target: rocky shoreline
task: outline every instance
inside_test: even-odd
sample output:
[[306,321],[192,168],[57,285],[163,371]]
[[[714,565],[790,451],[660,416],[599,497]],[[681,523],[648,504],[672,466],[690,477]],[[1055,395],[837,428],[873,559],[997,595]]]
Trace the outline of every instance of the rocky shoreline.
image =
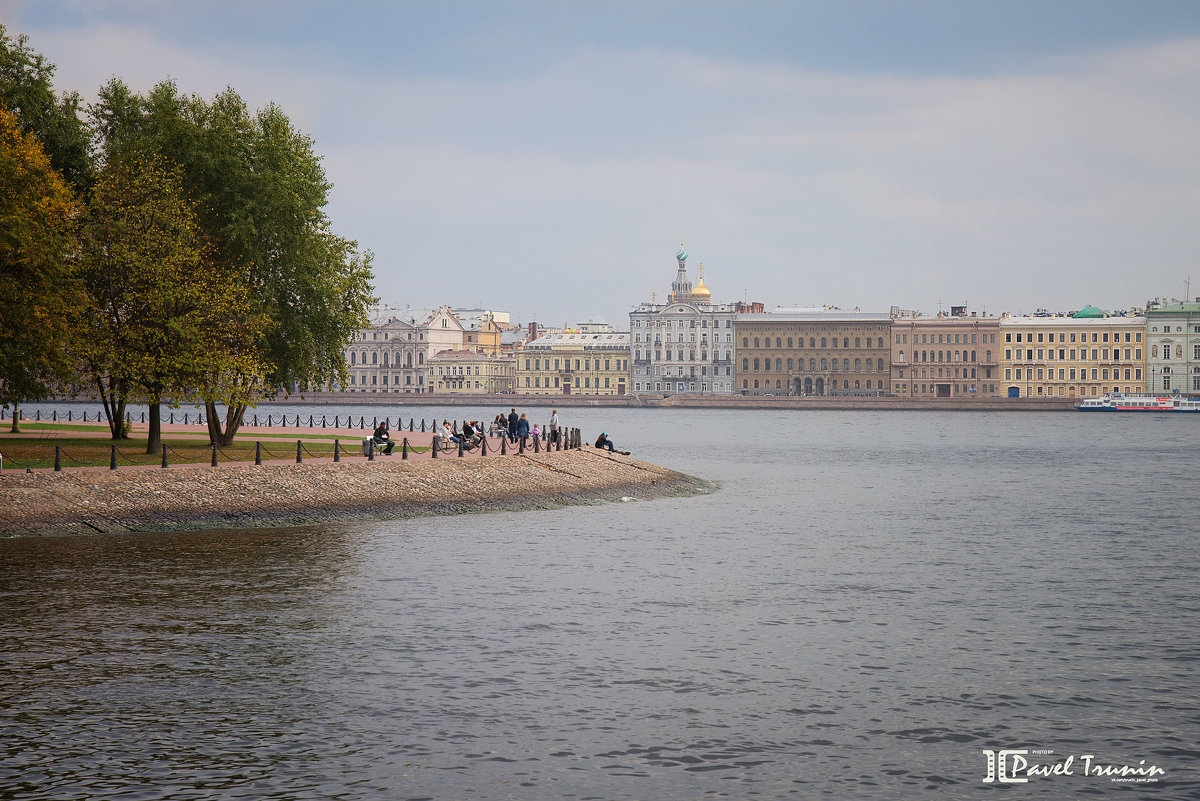
[[0,472],[0,536],[58,535],[288,526],[319,522],[406,518],[429,515],[546,508],[631,498],[642,499],[709,492],[713,486],[699,479],[632,458],[586,449],[488,459],[285,464],[225,464],[217,468],[199,468]]

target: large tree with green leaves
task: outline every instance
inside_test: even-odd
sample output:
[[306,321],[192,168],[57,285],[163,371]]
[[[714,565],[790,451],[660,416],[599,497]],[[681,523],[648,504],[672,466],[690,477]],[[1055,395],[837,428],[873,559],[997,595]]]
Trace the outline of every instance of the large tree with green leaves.
[[98,174],[81,228],[80,274],[89,298],[78,321],[76,350],[104,404],[114,439],[120,437],[126,402],[131,399],[144,400],[150,407],[147,452],[157,452],[161,443],[159,407],[164,401],[197,398],[211,373],[235,369],[258,375],[262,364],[241,357],[260,332],[259,316],[250,310],[245,289],[235,269],[212,258],[176,170],[156,156],[111,162]]
[[77,93],[56,94],[51,83],[55,66],[29,47],[27,35],[19,35],[15,40],[9,37],[4,26],[0,24],[0,105],[6,106],[16,117],[21,131],[35,135],[40,141],[52,165],[77,192],[87,188],[91,171],[90,150],[90,132],[79,116],[81,100]]
[[75,204],[73,196],[33,135],[20,130],[16,117],[0,106],[0,404],[14,406],[12,431],[19,431],[18,403],[47,397],[54,385],[70,374],[72,365],[63,346],[67,339],[69,314],[81,300],[74,274],[74,242]]
[[[366,323],[365,311],[372,301],[370,252],[359,252],[356,243],[333,234],[325,210],[330,186],[310,138],[295,128],[280,108],[272,104],[252,114],[231,88],[209,101],[180,93],[172,81],[162,82],[144,95],[132,92],[122,81],[112,80],[100,90],[98,102],[89,108],[104,161],[122,160],[133,154],[156,154],[179,165],[186,190],[196,204],[199,223],[220,261],[239,271],[252,310],[266,321],[251,353],[266,366],[258,376],[234,369],[213,377],[202,390],[214,441],[227,445],[235,435],[247,408],[260,398],[305,391],[336,381],[344,383],[347,377],[342,349]],[[227,407],[223,429],[215,422],[219,404]]]

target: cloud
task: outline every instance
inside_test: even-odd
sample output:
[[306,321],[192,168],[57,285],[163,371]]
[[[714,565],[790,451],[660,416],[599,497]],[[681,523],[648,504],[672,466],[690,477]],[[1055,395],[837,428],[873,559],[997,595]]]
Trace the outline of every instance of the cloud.
[[142,89],[169,74],[186,90],[209,96],[232,84],[253,107],[275,99],[316,141],[335,187],[330,211],[337,229],[375,251],[379,293],[387,299],[416,304],[485,302],[557,324],[595,312],[619,322],[630,305],[665,291],[673,276],[675,239],[682,233],[718,300],[747,296],[773,304],[829,302],[878,310],[894,305],[931,310],[940,301],[967,299],[990,310],[1077,307],[1087,301],[1120,307],[1160,294],[1178,294],[1199,246],[1200,166],[1193,153],[1200,134],[1200,40],[1182,39],[1022,64],[1020,70],[981,76],[840,73],[656,51],[581,50],[521,76],[429,77],[396,70],[383,60],[373,72],[313,65],[303,49],[283,46],[198,48],[166,40],[149,27],[101,25],[79,30],[40,30],[34,44],[59,65],[58,86],[90,93],[111,73]]

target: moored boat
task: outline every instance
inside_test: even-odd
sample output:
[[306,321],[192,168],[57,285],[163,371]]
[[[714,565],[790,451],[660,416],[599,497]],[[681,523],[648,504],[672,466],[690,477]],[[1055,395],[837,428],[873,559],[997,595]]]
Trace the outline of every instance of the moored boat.
[[1099,397],[1086,399],[1074,405],[1077,411],[1160,412],[1200,412],[1200,398],[1188,398],[1179,394],[1165,395],[1150,395],[1115,393],[1107,393]]

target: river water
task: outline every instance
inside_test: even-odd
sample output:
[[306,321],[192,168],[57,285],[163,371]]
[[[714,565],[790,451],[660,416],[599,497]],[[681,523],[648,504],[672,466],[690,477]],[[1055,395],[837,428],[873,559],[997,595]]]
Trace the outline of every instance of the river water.
[[[539,511],[291,529],[0,541],[0,799],[402,799],[993,798],[1200,798],[1200,654],[1197,420],[1185,415],[565,409],[562,420],[593,438],[601,427],[634,455],[718,482],[712,495]],[[1074,757],[1068,772],[1011,786],[987,783],[984,750],[1029,749],[1028,763],[1049,765]],[[1083,773],[1084,754],[1103,764],[1160,767],[1156,782],[1122,782]],[[491,418],[497,410],[453,410],[444,416]],[[437,409],[402,409],[404,416],[443,416]]]

